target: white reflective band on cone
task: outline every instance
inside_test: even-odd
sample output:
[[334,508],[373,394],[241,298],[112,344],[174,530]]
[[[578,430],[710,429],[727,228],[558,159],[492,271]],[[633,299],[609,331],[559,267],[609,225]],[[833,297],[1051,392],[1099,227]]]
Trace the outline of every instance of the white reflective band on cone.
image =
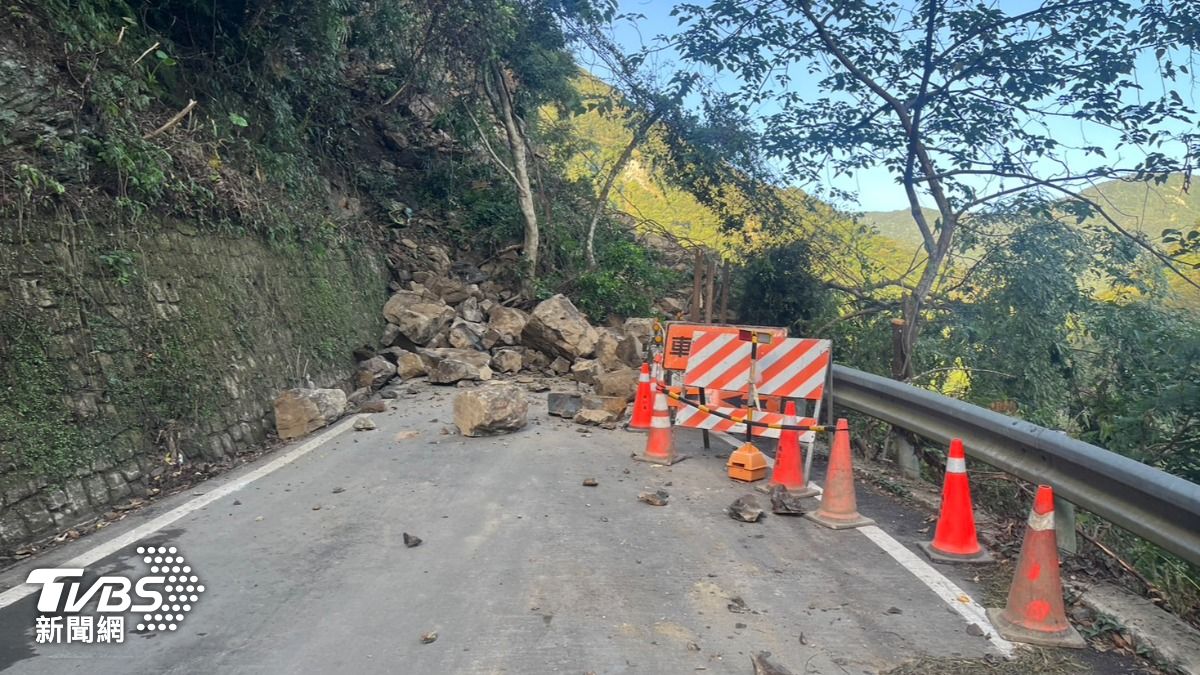
[[965,473],[966,469],[965,458],[947,458],[946,472],[951,473]]
[[1042,531],[1049,530],[1054,528],[1054,511],[1043,514],[1038,514],[1032,510],[1028,520],[1028,527],[1033,530],[1038,531]]
[[652,419],[651,424],[651,428],[662,429],[670,429],[670,423],[668,417],[664,415],[655,415]]

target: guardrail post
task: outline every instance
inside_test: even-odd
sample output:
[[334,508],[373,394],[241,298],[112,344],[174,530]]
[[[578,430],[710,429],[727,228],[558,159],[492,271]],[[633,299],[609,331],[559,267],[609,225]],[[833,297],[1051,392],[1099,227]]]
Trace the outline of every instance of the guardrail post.
[[920,476],[920,464],[915,447],[908,437],[906,433],[898,429],[892,429],[891,436],[896,452],[897,463],[904,478],[917,480]]
[[1055,532],[1057,545],[1060,550],[1072,556],[1078,552],[1078,546],[1075,528],[1076,522],[1075,505],[1063,499],[1056,494],[1054,498],[1054,510]]

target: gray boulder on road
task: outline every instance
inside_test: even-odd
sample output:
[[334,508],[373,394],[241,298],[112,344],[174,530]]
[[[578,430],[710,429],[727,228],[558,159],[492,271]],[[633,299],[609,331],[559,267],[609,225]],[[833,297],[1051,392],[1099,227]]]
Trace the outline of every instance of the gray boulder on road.
[[571,302],[565,295],[558,294],[542,302],[535,307],[523,334],[526,344],[563,358],[569,362],[580,357],[589,357],[594,353],[599,336],[598,332],[588,322],[586,318]]
[[528,404],[521,390],[514,385],[498,383],[494,383],[463,391],[454,398],[454,423],[464,436],[473,437],[509,433],[524,427],[527,423]]
[[282,440],[290,440],[300,438],[337,420],[345,411],[347,404],[347,395],[339,389],[309,389],[297,388],[285,391],[276,398],[274,405],[277,433]]

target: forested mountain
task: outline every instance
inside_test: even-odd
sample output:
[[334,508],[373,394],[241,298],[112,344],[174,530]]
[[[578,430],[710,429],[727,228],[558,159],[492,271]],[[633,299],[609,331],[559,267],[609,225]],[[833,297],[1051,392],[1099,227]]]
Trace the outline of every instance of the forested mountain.
[[[1192,227],[1200,221],[1200,190],[1190,188],[1182,175],[1173,175],[1164,184],[1124,181],[1106,181],[1084,190],[1084,194],[1105,206],[1109,213],[1118,223],[1132,231],[1144,233],[1154,241],[1161,240],[1163,229]],[[920,234],[913,225],[911,211],[904,209],[889,211],[868,211],[861,214],[862,221],[877,229],[881,235],[904,245],[920,245]],[[1102,218],[1094,216],[1084,220],[1081,225],[1104,225]],[[935,210],[927,208],[923,212],[931,222],[938,218]]]
[[[1143,235],[1156,246],[1162,246],[1164,230],[1187,230],[1200,224],[1200,192],[1192,187],[1183,175],[1175,174],[1163,183],[1110,180],[1099,183],[1082,191],[1084,195],[1103,207],[1108,215],[1127,231]],[[862,222],[873,228],[881,236],[893,242],[902,250],[913,252],[920,248],[920,235],[909,210],[866,211],[859,216]],[[1179,301],[1185,306],[1200,310],[1200,292],[1177,277],[1167,276],[1167,283],[1179,296]],[[1092,215],[1080,220],[1069,214],[1061,214],[1062,221],[1075,227],[1111,230],[1111,225],[1100,215]],[[938,219],[937,211],[927,208],[922,210],[931,224]],[[1193,256],[1183,258],[1183,268],[1188,271],[1189,263],[1200,262],[1200,258]],[[1189,270],[1190,277],[1200,282],[1200,269]]]

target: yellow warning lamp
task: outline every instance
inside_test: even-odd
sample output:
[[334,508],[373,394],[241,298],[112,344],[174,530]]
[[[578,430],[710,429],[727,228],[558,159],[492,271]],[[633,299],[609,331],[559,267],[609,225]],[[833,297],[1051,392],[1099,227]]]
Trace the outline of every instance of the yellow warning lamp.
[[747,341],[759,344],[771,344],[773,336],[770,332],[755,331],[742,328],[739,332],[739,339],[743,341]]

